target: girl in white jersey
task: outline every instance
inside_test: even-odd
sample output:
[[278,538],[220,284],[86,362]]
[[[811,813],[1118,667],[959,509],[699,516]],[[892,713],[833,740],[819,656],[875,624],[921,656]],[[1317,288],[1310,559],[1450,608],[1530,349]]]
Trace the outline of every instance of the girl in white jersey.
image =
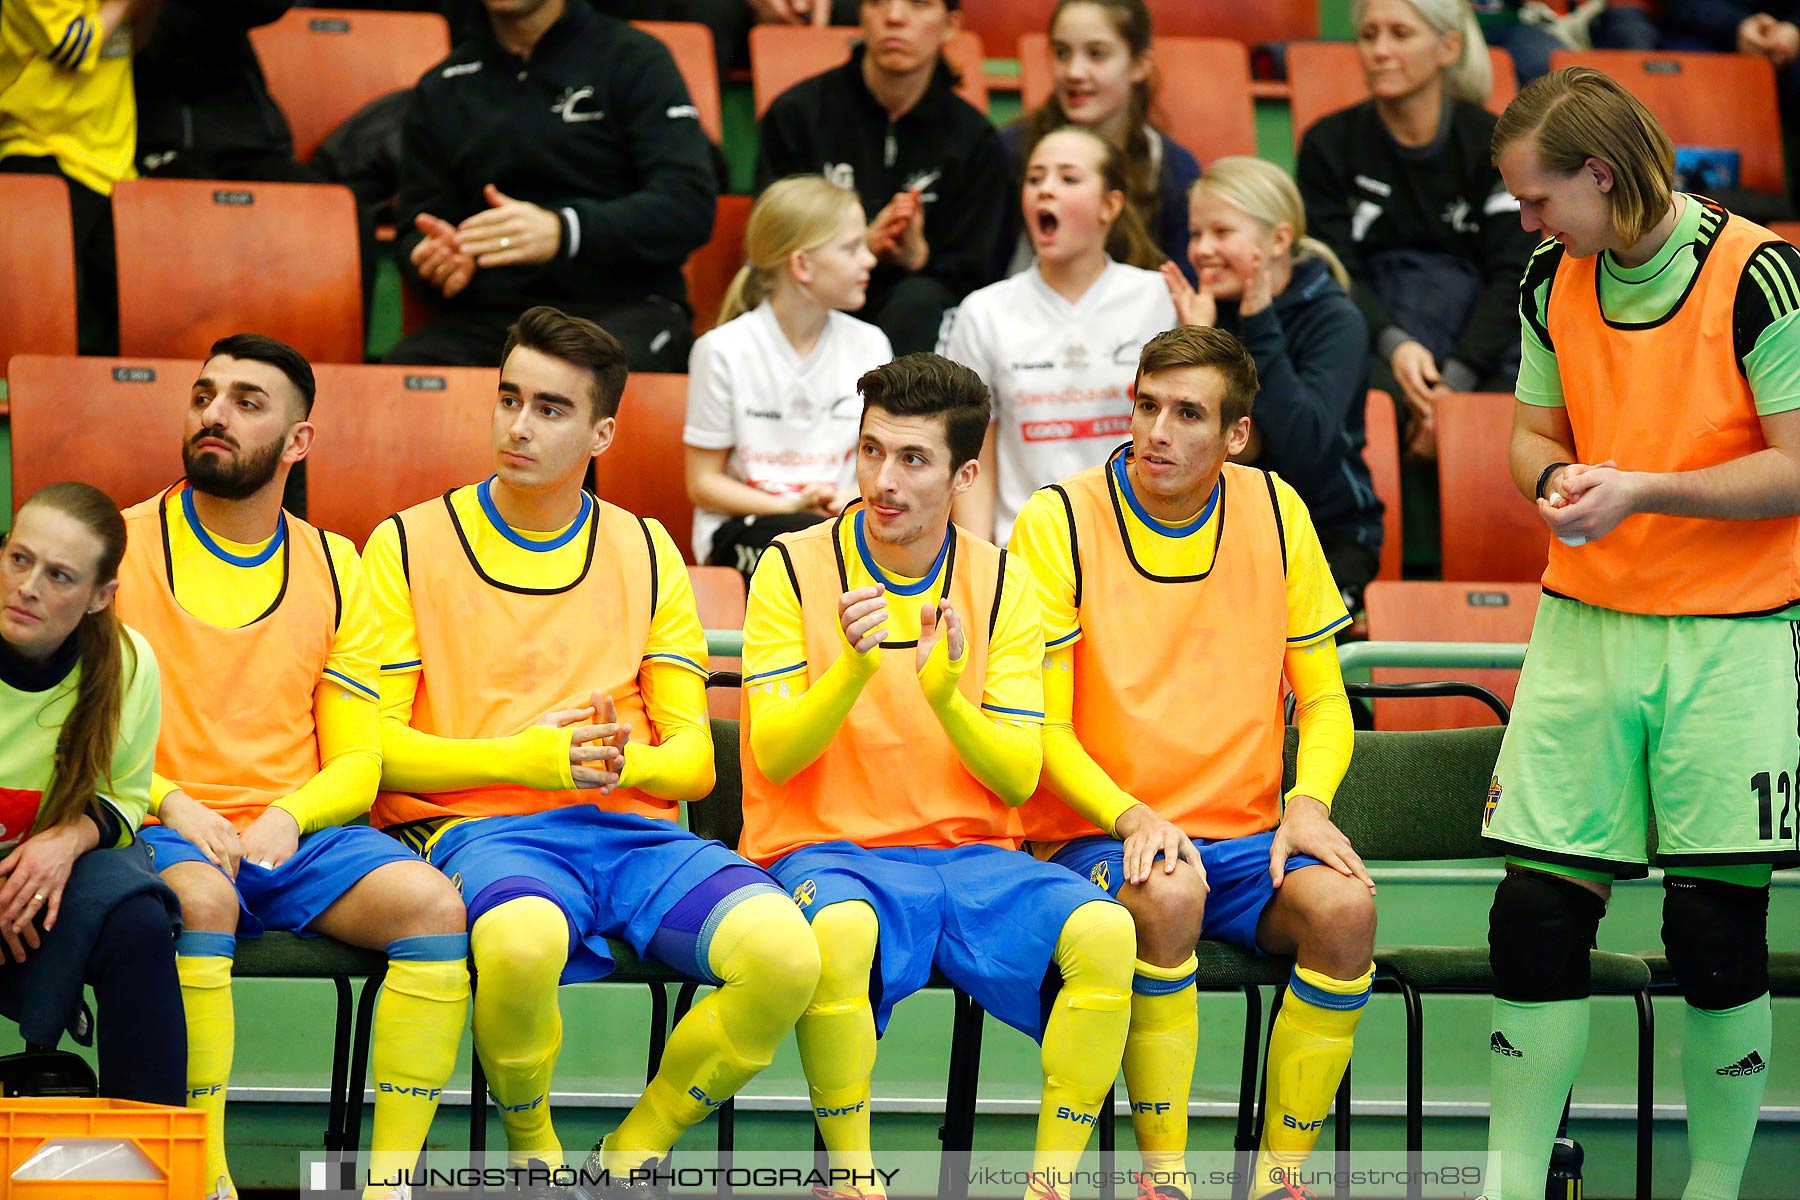
[[746,262],[727,292],[718,326],[698,340],[690,358],[688,404],[685,431],[687,492],[696,509],[693,531],[694,561],[736,567],[747,575],[775,535],[833,516],[855,492],[854,459],[860,412],[856,383],[861,375],[893,358],[887,337],[878,328],[844,314],[862,308],[874,258],[865,245],[865,216],[856,195],[816,175],[780,179],[765,191],[752,209],[746,231]]
[[[1131,407],[1128,393],[1143,342],[1178,323],[1161,274],[1114,261],[1105,248],[1116,224],[1134,247],[1150,243],[1140,219],[1127,205],[1123,156],[1111,143],[1087,128],[1070,126],[1041,138],[1028,161],[1021,197],[1022,214],[1037,256],[1031,269],[972,293],[955,313],[941,353],[976,370],[991,390],[993,415],[976,482],[957,502],[956,521],[978,535],[1004,543],[1019,509],[1033,490],[1098,464],[1127,436]],[[1153,246],[1140,261],[1155,261]]]

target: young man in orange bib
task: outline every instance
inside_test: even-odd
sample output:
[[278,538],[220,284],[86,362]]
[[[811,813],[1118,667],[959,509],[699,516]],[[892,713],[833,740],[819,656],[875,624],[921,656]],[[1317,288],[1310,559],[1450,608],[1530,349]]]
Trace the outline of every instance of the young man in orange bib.
[[[189,1031],[188,1105],[206,1110],[208,1195],[235,1196],[226,1164],[223,1119],[235,1032],[230,973],[236,939],[271,929],[324,935],[389,953],[389,970],[374,1014],[372,1064],[376,1100],[368,1178],[379,1182],[413,1167],[459,1046],[469,998],[465,916],[455,890],[403,845],[355,821],[370,809],[381,776],[377,668],[381,632],[361,563],[350,543],[281,511],[286,476],[311,448],[314,381],[310,365],[292,347],[260,335],[238,334],[213,344],[186,409],[182,450],[186,479],[125,513],[130,538],[120,572],[119,615],[148,639],[158,654],[164,703],[152,792],[153,820],[142,832],[159,871],[183,904],[177,963]],[[370,1183],[367,1196],[405,1195],[405,1188]]]
[[1767,918],[1772,867],[1800,865],[1800,819],[1793,813],[1800,734],[1800,249],[1705,199],[1673,191],[1674,147],[1651,113],[1610,77],[1573,67],[1539,78],[1509,105],[1494,131],[1492,151],[1527,229],[1546,235],[1521,282],[1522,358],[1510,464],[1514,481],[1554,534],[1528,655],[1490,791],[1484,832],[1509,858],[1489,919],[1495,990],[1488,1195],[1496,1200],[1541,1196],[1559,1114],[1588,1044],[1589,952],[1614,879],[1644,876],[1652,815],[1665,891],[1662,936],[1685,1002],[1683,1060],[1690,1167],[1684,1200],[1729,1200],[1737,1195],[1772,1058]]
[[[1282,1191],[1273,1173],[1298,1166],[1312,1149],[1350,1056],[1354,1029],[1369,995],[1375,916],[1370,878],[1328,811],[1351,755],[1351,721],[1332,636],[1350,622],[1303,501],[1275,475],[1229,463],[1251,437],[1257,378],[1252,357],[1232,335],[1211,327],[1184,326],[1155,336],[1142,349],[1133,394],[1131,439],[1105,463],[1031,495],[1009,543],[1037,580],[1045,621],[1044,785],[1021,812],[1033,853],[1083,876],[1120,899],[1136,919],[1138,955],[1124,1068],[1145,1175],[1167,1196],[1186,1195],[1167,1178],[1185,1171],[1188,1099],[1196,1055],[1195,944],[1201,936],[1297,959],[1269,1045],[1267,1116],[1252,1196]],[[1299,743],[1296,785],[1282,794],[1283,676],[1296,694]]]
[[796,1032],[818,1125],[835,1168],[872,1178],[869,1101],[876,1040],[896,1002],[925,985],[934,965],[1001,1020],[1041,1041],[1044,1077],[1031,1196],[1062,1196],[1117,1071],[1128,1019],[1132,935],[1129,914],[1078,879],[1022,854],[1015,807],[1032,793],[1041,765],[1042,638],[1031,573],[1017,560],[949,523],[951,501],[973,483],[989,418],[988,390],[975,373],[934,354],[911,354],[864,375],[857,469],[861,501],[835,521],[777,538],[753,575],[745,624],[744,853],[789,887],[816,934],[824,969]]
[[659,1071],[628,1115],[590,1156],[587,1167],[655,1186],[642,1170],[766,1065],[814,992],[819,956],[797,909],[770,877],[718,843],[695,838],[676,822],[678,803],[706,798],[715,782],[703,636],[683,558],[665,529],[582,490],[587,465],[611,446],[626,373],[624,349],[599,326],[546,306],[525,311],[507,338],[491,422],[495,474],[391,517],[371,535],[366,557],[386,636],[383,664],[383,789],[372,819],[413,843],[458,886],[467,902],[473,962],[480,981],[474,1004],[475,1043],[501,1111],[513,1165],[538,1164],[560,1180],[566,1167],[548,1104],[561,1038],[558,983],[603,979],[613,968],[608,936],[714,987],[672,1031]]

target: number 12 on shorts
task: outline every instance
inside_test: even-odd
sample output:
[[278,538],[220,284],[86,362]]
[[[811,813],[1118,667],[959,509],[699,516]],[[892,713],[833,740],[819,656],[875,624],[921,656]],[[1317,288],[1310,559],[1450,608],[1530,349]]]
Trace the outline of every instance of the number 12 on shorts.
[[1764,771],[1751,776],[1750,786],[1755,793],[1758,806],[1758,828],[1759,838],[1766,841],[1775,836],[1775,820],[1774,803],[1777,793],[1780,799],[1779,836],[1782,840],[1791,840],[1794,836],[1790,820],[1793,810],[1793,779],[1786,770],[1775,774]]

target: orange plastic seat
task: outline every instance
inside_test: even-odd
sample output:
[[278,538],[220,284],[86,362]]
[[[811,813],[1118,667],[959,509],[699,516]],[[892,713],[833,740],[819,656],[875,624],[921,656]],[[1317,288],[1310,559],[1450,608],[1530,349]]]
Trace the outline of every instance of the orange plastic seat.
[[1766,60],[1752,55],[1697,52],[1675,53],[1616,50],[1575,51],[1559,50],[1551,54],[1552,69],[1579,65],[1592,67],[1613,77],[1650,109],[1677,147],[1718,147],[1734,149],[1740,154],[1740,186],[1764,192],[1782,192],[1785,188],[1781,128],[1773,66]]
[[350,190],[338,185],[141,179],[118,183],[112,197],[118,270],[121,354],[200,358],[218,337],[245,331],[268,334],[292,345],[315,364],[364,360],[361,273],[355,205]]
[[1549,531],[1532,502],[1523,497],[1514,484],[1508,462],[1516,401],[1510,394],[1462,393],[1448,396],[1437,405],[1438,465],[1443,578],[1450,580],[1527,582],[1540,580],[1548,559]]
[[0,211],[7,215],[0,222],[0,371],[15,354],[72,355],[77,352],[76,272],[68,184],[56,175],[0,174]]
[[724,195],[718,197],[712,238],[691,255],[683,267],[689,301],[694,311],[694,331],[697,336],[715,326],[726,293],[737,272],[745,263],[744,239],[746,227],[753,200],[750,196]]
[[665,527],[686,560],[691,557],[693,506],[687,496],[685,480],[685,450],[682,440],[686,411],[688,377],[684,374],[632,373],[621,401],[614,443],[596,462],[596,486],[599,496],[642,517],[655,519]]
[[699,116],[699,121],[708,138],[716,145],[723,140],[720,89],[714,43],[710,29],[696,22],[676,21],[633,21],[635,27],[658,38],[669,49]]
[[[689,566],[688,571],[702,628],[710,630],[741,630],[744,622],[747,590],[743,575],[734,568],[721,566]],[[739,689],[719,687],[708,690],[709,715],[723,719],[738,719],[740,706]],[[741,657],[721,656],[710,659],[709,666],[713,672],[741,672]]]
[[[1535,584],[1479,582],[1375,581],[1365,592],[1370,641],[1528,642],[1542,589]],[[1460,697],[1376,700],[1374,707],[1377,729],[1445,729],[1496,723],[1490,708],[1478,701]],[[1517,670],[1421,669],[1378,668],[1372,673],[1376,683],[1453,679],[1474,683],[1497,693],[1511,707],[1519,674]]]
[[397,90],[411,88],[424,72],[447,57],[451,49],[448,22],[438,13],[293,8],[273,23],[249,31],[271,95],[288,119],[298,160],[309,161],[325,137],[368,102]]
[[313,419],[317,432],[307,463],[308,517],[312,524],[344,535],[361,546],[378,523],[393,513],[486,477],[494,470],[489,420],[496,397],[497,372],[492,369],[370,365],[326,365],[315,368],[317,391]]
[[1387,580],[1400,579],[1404,545],[1400,459],[1395,402],[1385,391],[1371,389],[1366,397],[1364,459],[1369,470],[1374,491],[1383,504],[1383,541],[1377,578]]
[[137,503],[182,477],[183,416],[201,363],[196,359],[111,358],[19,355],[8,363],[12,452],[12,510],[45,484],[78,479],[100,488],[121,508]]

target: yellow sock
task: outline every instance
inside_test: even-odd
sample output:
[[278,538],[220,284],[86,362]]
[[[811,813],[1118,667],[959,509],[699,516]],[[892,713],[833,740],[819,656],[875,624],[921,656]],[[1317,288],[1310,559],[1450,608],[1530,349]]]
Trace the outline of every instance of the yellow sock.
[[1251,1195],[1268,1195],[1274,1171],[1298,1168],[1312,1151],[1351,1056],[1354,1031],[1371,992],[1372,968],[1353,980],[1339,980],[1296,965],[1269,1039],[1265,1125]]
[[[870,1138],[870,1080],[876,1054],[875,1024],[869,996],[871,972],[878,944],[879,927],[875,911],[864,901],[844,901],[823,907],[811,923],[821,959],[819,983],[794,1029],[816,1119],[833,1170],[873,1176],[874,1166]],[[867,1196],[884,1195],[878,1186],[863,1189]]]
[[183,932],[177,939],[177,973],[183,1001],[188,1042],[187,1107],[206,1112],[206,1196],[236,1197],[225,1153],[224,1123],[227,1085],[235,1048],[235,1017],[231,985],[235,935],[215,932]]
[[568,956],[569,926],[561,909],[546,898],[528,896],[506,901],[479,917],[470,933],[470,946],[479,981],[473,1005],[474,1040],[507,1134],[509,1162],[519,1166],[535,1158],[553,1169],[565,1165],[550,1113],[550,1084],[563,1037],[557,987]]
[[773,889],[752,894],[736,903],[721,919],[707,949],[707,965],[723,983],[699,1001],[671,1033],[657,1074],[620,1125],[603,1140],[602,1162],[613,1175],[623,1175],[670,1150],[684,1131],[701,1121],[768,1064],[812,997],[819,973],[819,951],[802,915],[788,896]]
[[1130,1024],[1132,963],[1136,952],[1133,918],[1122,905],[1098,900],[1078,907],[1064,923],[1053,956],[1063,980],[1045,1029],[1040,1052],[1044,1078],[1032,1175],[1055,1189],[1054,1193],[1035,1187],[1023,1193],[1029,1198],[1070,1195],[1068,1183],[1096,1123],[1112,1115],[1098,1111],[1118,1074]]
[[[410,936],[388,944],[389,968],[373,1014],[371,1065],[376,1092],[368,1171],[373,1180],[390,1179],[414,1166],[428,1133],[444,1087],[454,1067],[469,1007],[468,934]],[[389,1187],[371,1185],[364,1197],[386,1197]]]
[[1196,957],[1190,955],[1184,963],[1169,968],[1137,960],[1132,987],[1129,1034],[1123,1057],[1123,1070],[1131,1102],[1132,1122],[1145,1173],[1154,1180],[1159,1176],[1186,1172],[1185,1152],[1188,1132],[1188,1103],[1197,1051],[1198,1023],[1195,988]]

